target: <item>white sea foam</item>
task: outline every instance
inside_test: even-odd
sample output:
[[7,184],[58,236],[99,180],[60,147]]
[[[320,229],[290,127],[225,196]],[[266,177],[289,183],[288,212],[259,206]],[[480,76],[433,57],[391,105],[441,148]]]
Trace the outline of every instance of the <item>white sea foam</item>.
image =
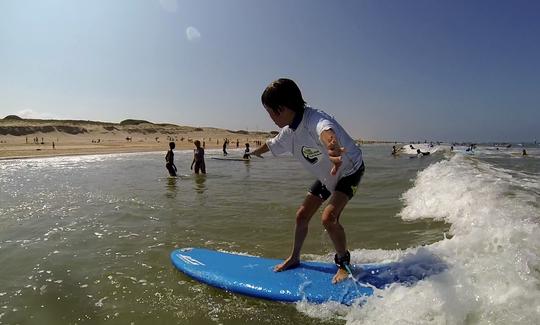
[[[351,308],[345,312],[330,305],[321,305],[319,315],[328,315],[327,309],[334,309],[335,314],[345,318],[349,324],[538,324],[540,319],[540,229],[538,223],[540,219],[537,190],[540,179],[539,175],[520,175],[459,154],[448,160],[438,162],[418,173],[412,188],[403,194],[404,207],[399,216],[405,220],[431,219],[442,220],[451,224],[449,238],[428,246],[413,248],[403,251],[375,251],[355,250],[352,255],[353,262],[360,263],[365,256],[378,256],[378,261],[398,260],[409,254],[416,254],[421,248],[438,257],[449,267],[446,271],[427,278],[410,287],[398,284],[394,284],[383,290],[379,290],[361,306]],[[299,304],[298,309],[310,315],[316,315],[311,307]]]

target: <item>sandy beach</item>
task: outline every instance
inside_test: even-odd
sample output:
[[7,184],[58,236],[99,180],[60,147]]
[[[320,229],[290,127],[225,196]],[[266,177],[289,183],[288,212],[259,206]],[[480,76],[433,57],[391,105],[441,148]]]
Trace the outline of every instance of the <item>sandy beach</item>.
[[169,141],[175,141],[177,150],[194,148],[193,141],[198,140],[205,144],[205,148],[221,148],[225,139],[229,140],[228,148],[237,148],[237,142],[241,149],[247,141],[254,147],[257,140],[261,141],[272,136],[269,132],[250,132],[242,130],[230,130],[208,127],[179,126],[172,124],[157,124],[144,121],[127,120],[127,122],[114,123],[87,121],[76,121],[21,119],[6,118],[0,121],[0,159],[12,159],[74,155],[140,152],[167,151]]

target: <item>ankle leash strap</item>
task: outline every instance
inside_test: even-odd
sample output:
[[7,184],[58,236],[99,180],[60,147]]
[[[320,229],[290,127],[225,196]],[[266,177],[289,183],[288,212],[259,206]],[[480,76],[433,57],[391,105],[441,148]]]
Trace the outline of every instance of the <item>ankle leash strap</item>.
[[334,259],[335,263],[338,267],[347,271],[348,273],[349,271],[350,267],[350,252],[348,251],[347,250],[344,256],[338,256],[338,254],[335,254],[335,258]]

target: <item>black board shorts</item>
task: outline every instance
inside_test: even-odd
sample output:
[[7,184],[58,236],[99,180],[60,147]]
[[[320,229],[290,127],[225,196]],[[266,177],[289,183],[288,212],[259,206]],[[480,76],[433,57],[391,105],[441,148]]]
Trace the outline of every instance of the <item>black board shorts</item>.
[[[350,200],[354,195],[356,191],[358,185],[364,173],[365,169],[364,163],[363,162],[358,170],[352,174],[344,177],[339,180],[336,185],[335,190],[343,193],[347,195]],[[321,181],[317,180],[313,184],[308,192],[320,198],[324,201],[330,197],[331,193]]]

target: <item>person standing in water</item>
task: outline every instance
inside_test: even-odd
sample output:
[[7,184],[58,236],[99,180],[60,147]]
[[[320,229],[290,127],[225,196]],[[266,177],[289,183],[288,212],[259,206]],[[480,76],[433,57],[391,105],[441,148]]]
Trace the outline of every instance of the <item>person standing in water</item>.
[[222,147],[224,157],[225,156],[229,155],[228,154],[226,150],[227,148],[228,143],[228,139],[225,139]]
[[175,149],[175,145],[174,141],[169,143],[169,148],[170,148],[167,153],[165,158],[166,162],[166,167],[170,175],[174,177],[177,176],[176,171],[177,173],[177,169],[174,163],[174,156],[173,149]]
[[192,161],[190,169],[192,170],[194,169],[195,174],[199,174],[199,170],[202,174],[206,174],[204,155],[204,148],[201,147],[201,144],[199,140],[195,140],[193,144],[197,147],[194,150],[194,154],[193,161]]
[[249,143],[245,143],[245,151],[243,157],[243,159],[250,159],[250,147]]
[[307,106],[296,83],[289,79],[278,79],[270,84],[263,92],[261,99],[263,105],[273,122],[281,128],[280,133],[252,152],[251,154],[259,157],[270,150],[273,155],[291,153],[309,171],[317,178],[297,211],[292,252],[284,262],[274,267],[274,271],[284,271],[299,265],[301,249],[308,232],[308,225],[312,217],[324,202],[329,200],[321,215],[322,223],[333,243],[336,252],[334,260],[338,268],[332,280],[333,284],[342,281],[348,277],[350,270],[350,254],[347,248],[345,231],[339,220],[343,210],[356,191],[364,172],[362,152],[356,143],[336,120],[324,112]]

